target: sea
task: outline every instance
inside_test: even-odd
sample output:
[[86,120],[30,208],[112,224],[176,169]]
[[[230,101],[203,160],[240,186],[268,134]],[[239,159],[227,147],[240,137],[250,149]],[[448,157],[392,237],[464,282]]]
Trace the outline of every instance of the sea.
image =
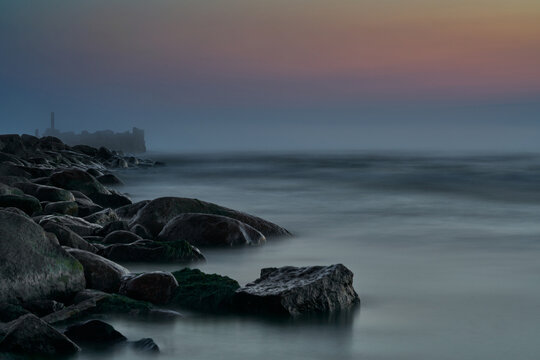
[[[151,358],[203,360],[273,359],[474,360],[540,360],[540,154],[359,152],[341,153],[233,153],[179,154],[151,153],[146,156],[165,162],[163,167],[121,170],[116,173],[126,184],[118,190],[128,193],[134,201],[169,196],[196,198],[259,216],[287,228],[294,236],[286,238],[271,238],[261,247],[218,249],[203,249],[208,262],[191,266],[207,272],[230,276],[243,285],[258,278],[261,267],[345,264],[354,274],[354,286],[361,299],[361,307],[336,315],[323,315],[299,320],[205,314],[181,311],[184,317],[169,322],[155,322],[130,318],[107,318],[108,322],[131,340],[151,337],[162,351]],[[77,359],[146,359],[150,356],[119,347],[114,353],[83,351]],[[183,266],[176,264],[125,264],[131,271],[178,270]]]

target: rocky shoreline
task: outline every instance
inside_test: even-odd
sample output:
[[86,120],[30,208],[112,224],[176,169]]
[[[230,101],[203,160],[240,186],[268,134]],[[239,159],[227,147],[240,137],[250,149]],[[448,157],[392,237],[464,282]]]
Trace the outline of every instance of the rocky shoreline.
[[[129,346],[140,351],[157,352],[160,347],[149,338],[130,341],[108,324],[93,317],[111,314],[123,314],[147,320],[182,317],[177,310],[186,309],[203,312],[249,314],[297,317],[305,314],[338,312],[353,307],[360,301],[353,287],[353,273],[343,265],[270,268],[261,270],[260,278],[242,287],[234,280],[225,276],[205,273],[185,266],[205,260],[204,249],[210,247],[260,246],[274,237],[291,235],[286,229],[255,216],[196,199],[167,197],[133,203],[128,196],[108,186],[122,184],[111,169],[160,166],[164,164],[105,149],[81,145],[70,147],[53,137],[38,138],[30,135],[0,135],[0,357],[7,354],[57,356],[74,354],[85,348]],[[177,263],[180,269],[172,273],[165,272],[131,273],[128,269],[130,262]]]

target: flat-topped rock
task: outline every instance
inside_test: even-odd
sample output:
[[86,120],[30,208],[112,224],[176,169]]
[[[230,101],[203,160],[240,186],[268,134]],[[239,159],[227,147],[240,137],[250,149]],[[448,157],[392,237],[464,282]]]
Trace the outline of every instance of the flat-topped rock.
[[278,268],[265,268],[261,270],[260,278],[237,290],[235,294],[234,302],[239,311],[269,314],[277,314],[297,316],[305,313],[337,311],[351,307],[360,301],[358,296],[353,287],[353,273],[342,264],[327,266],[320,266],[298,267],[289,266]]

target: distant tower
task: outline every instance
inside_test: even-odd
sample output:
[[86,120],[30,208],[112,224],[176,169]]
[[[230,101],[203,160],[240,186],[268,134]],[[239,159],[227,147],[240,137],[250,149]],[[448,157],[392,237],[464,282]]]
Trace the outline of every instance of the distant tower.
[[55,130],[55,125],[54,112],[51,112],[51,130],[55,131],[53,130]]

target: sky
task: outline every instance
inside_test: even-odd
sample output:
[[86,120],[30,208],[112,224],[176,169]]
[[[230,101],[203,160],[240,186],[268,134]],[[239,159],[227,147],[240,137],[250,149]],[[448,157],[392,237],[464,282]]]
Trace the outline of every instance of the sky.
[[128,130],[135,126],[145,129],[149,149],[181,151],[270,150],[461,150],[540,151],[540,2],[536,0],[159,0],[30,1],[22,0],[0,0],[0,133],[33,133],[48,126],[50,112],[55,111],[57,127],[64,131]]

